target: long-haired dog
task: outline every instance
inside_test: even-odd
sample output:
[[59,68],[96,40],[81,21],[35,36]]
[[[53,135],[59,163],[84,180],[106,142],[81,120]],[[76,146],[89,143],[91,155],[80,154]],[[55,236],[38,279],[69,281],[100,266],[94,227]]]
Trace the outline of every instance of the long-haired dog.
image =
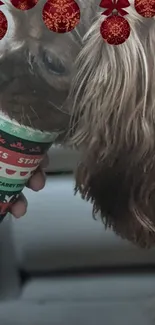
[[100,212],[105,225],[113,229],[116,233],[141,246],[145,247],[153,245],[155,241],[155,85],[154,81],[155,77],[155,20],[141,17],[135,10],[132,1],[127,18],[131,27],[131,34],[126,42],[118,46],[109,45],[103,40],[100,34],[100,27],[103,17],[97,4],[95,10],[96,18],[87,32],[83,40],[83,48],[78,58],[76,66],[76,74],[70,98],[73,99],[71,124],[72,142],[75,146],[82,149],[82,157],[76,173],[76,190],[80,190],[82,197],[93,202],[94,214]]
[[[133,7],[133,2],[128,10],[129,14],[127,18],[131,27],[131,34],[126,42],[118,46],[109,45],[102,38],[100,34],[100,25],[103,20],[99,6],[99,0],[77,0],[81,10],[81,22],[74,31],[63,35],[50,32],[42,22],[41,11],[45,1],[40,1],[34,9],[24,13],[13,8],[7,0],[8,4],[4,9],[9,18],[10,26],[7,36],[0,43],[0,101],[1,109],[21,123],[41,130],[65,132],[69,134],[69,143],[82,151],[82,157],[76,173],[76,189],[81,192],[82,197],[93,202],[94,214],[100,212],[105,225],[113,228],[116,233],[129,240],[142,246],[149,246],[154,244],[155,238],[155,103],[154,90],[155,60],[154,56],[155,40],[155,22],[153,18],[149,19],[144,18],[137,14]],[[75,67],[74,62],[77,57]]]

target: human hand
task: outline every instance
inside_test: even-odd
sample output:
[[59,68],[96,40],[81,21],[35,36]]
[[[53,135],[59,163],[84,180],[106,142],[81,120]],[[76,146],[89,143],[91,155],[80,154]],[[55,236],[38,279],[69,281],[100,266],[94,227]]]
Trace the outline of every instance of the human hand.
[[[44,188],[46,179],[45,174],[43,170],[43,168],[47,167],[48,163],[48,156],[46,156],[42,163],[40,167],[39,166],[33,175],[28,182],[27,187],[37,192]],[[26,214],[28,203],[26,197],[21,193],[17,201],[13,204],[10,212],[15,218],[19,218]]]

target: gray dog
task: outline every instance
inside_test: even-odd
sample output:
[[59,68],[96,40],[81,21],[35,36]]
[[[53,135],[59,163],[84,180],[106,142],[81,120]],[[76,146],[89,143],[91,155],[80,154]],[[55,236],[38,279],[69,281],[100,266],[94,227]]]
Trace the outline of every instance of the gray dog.
[[9,4],[4,9],[11,26],[6,37],[0,43],[0,102],[2,110],[22,124],[43,130],[64,132],[61,142],[67,137],[67,144],[74,146],[82,151],[82,160],[77,169],[76,178],[76,189],[81,192],[82,197],[92,201],[94,214],[100,212],[105,225],[113,228],[116,233],[141,246],[150,246],[154,244],[155,238],[155,95],[154,75],[155,71],[155,58],[154,54],[155,42],[155,22],[153,18],[149,19],[144,18],[137,14],[132,3],[128,10],[129,14],[127,18],[131,27],[131,34],[126,42],[118,46],[113,46],[106,43],[100,35],[100,26],[103,19],[98,0],[78,0],[81,11],[81,22],[74,31],[63,35],[50,32],[43,23],[41,16],[41,11],[45,1],[40,1],[35,8],[27,12],[18,11]]

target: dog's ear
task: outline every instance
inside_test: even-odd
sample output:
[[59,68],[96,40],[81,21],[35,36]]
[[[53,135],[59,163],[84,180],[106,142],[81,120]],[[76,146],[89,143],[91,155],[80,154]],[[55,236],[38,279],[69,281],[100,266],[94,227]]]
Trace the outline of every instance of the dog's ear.
[[72,135],[72,144],[82,150],[82,161],[77,168],[76,181],[76,190],[80,191],[82,197],[92,201],[94,206],[94,214],[99,211],[106,226],[112,227],[116,233],[141,246],[149,246],[155,242],[155,101],[154,97],[155,77],[155,60],[154,56],[155,38],[155,25],[153,20],[147,20],[136,14],[134,9],[130,7],[130,14],[128,18],[131,28],[131,34],[129,38],[124,44],[117,46],[111,46],[104,42],[100,34],[100,24],[104,19],[99,17],[90,29],[84,40],[85,45],[76,64],[77,73],[71,94],[74,98],[71,129]]

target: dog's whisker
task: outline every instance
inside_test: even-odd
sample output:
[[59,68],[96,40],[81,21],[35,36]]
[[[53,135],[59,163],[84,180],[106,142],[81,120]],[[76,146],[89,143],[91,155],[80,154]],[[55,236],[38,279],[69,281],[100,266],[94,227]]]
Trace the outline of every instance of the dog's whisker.
[[38,119],[39,121],[39,117],[36,111],[31,104],[30,106],[29,106],[32,111]]
[[26,116],[28,120],[31,127],[33,128],[33,125],[30,117],[27,113]]
[[21,108],[22,112],[21,117],[21,124],[24,124],[25,118],[24,112],[24,108],[22,104]]
[[48,101],[49,104],[57,110],[64,114],[69,115],[70,115],[69,112],[68,112],[63,109],[63,105],[61,106],[60,107],[53,103],[54,102]]

